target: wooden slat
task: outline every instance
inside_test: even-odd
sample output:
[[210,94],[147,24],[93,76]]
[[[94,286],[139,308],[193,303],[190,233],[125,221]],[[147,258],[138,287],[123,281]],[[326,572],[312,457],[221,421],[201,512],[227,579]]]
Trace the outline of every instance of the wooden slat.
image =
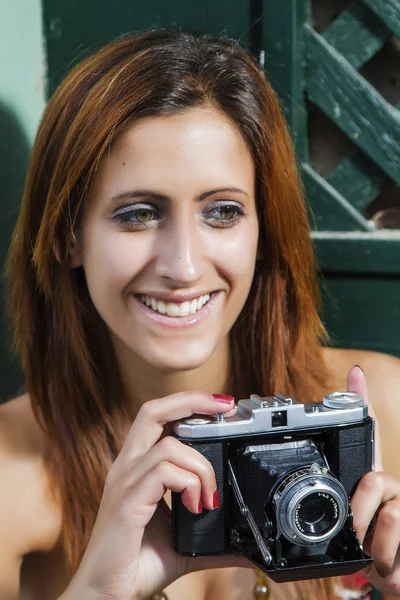
[[292,135],[297,157],[304,162],[308,160],[307,126],[307,114],[305,103],[303,84],[304,84],[304,25],[311,19],[309,1],[285,0],[285,7],[282,11],[282,0],[262,0],[263,7],[262,18],[262,47],[265,52],[265,69],[268,78],[283,104],[287,121]]
[[230,0],[228,8],[225,0],[204,0],[191,2],[186,0],[42,0],[42,5],[49,91],[51,94],[70,67],[90,52],[124,33],[162,27],[171,28],[181,28],[185,30],[215,34],[223,33],[240,40],[242,45],[249,47],[251,41],[252,27],[255,15],[250,11],[248,0]]
[[[360,68],[376,53],[381,49],[391,33],[373,11],[360,1],[353,5],[347,10],[342,12],[324,32],[323,37],[356,69]],[[367,207],[390,181],[380,168],[371,161],[362,151],[355,149],[349,153],[346,157],[327,178],[328,183],[332,185],[355,208],[362,213]]]
[[400,5],[399,0],[363,0],[366,5],[368,5],[383,22],[397,37],[400,37]]
[[335,188],[356,209],[362,213],[365,209],[376,197],[384,188],[390,184],[390,179],[384,174],[380,168],[376,165],[358,149],[353,149],[341,162],[336,168],[327,178],[327,182]]
[[340,14],[324,32],[323,36],[327,42],[333,46],[354,68],[358,70],[380,50],[388,38],[391,32],[382,22],[371,9],[361,2],[358,2],[345,11],[341,12]]
[[[389,353],[400,356],[400,304],[398,300],[400,293],[400,278],[392,275],[342,273],[325,273],[322,282],[321,288],[324,307],[322,315],[325,324],[331,336],[331,341],[334,346],[367,349]],[[376,600],[381,596],[372,596]]]
[[373,232],[313,232],[312,237],[321,269],[334,272],[392,274],[400,275],[400,231],[386,231],[382,230]]
[[[307,199],[314,214],[315,223],[318,230],[339,231],[370,231],[375,228],[333,187],[323,178],[309,165],[305,164],[302,169],[302,178],[307,191]],[[311,224],[313,219],[311,216]]]
[[383,99],[370,84],[359,75],[339,53],[308,25],[306,25],[306,91],[310,99],[360,148],[391,178],[400,185],[400,112]]

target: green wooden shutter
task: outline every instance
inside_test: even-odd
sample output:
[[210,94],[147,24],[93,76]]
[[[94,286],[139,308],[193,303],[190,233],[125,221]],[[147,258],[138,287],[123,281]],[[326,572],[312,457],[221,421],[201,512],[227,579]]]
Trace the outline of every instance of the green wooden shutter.
[[[316,10],[333,3],[316,0],[311,7],[309,1],[293,0],[287,3],[287,12],[273,0],[266,0],[263,22],[263,45],[266,68],[284,104],[295,145],[301,173],[312,212],[313,239],[323,273],[322,286],[325,320],[334,345],[378,350],[400,355],[400,230],[380,228],[380,223],[387,221],[390,227],[400,226],[400,192],[400,111],[383,96],[365,76],[374,59],[377,70],[379,54],[400,35],[400,0],[360,0],[343,9],[343,2],[335,3],[339,14],[318,32],[314,26]],[[313,126],[316,115],[324,116],[320,121],[327,132],[331,129],[347,151],[329,172],[319,172],[310,153],[315,133]],[[329,154],[329,140],[321,148]],[[396,72],[394,68],[392,85],[397,85]]]
[[259,16],[256,10],[258,2],[243,0],[204,0],[193,2],[185,0],[99,0],[95,3],[91,0],[43,0],[44,15],[48,63],[49,91],[53,91],[70,67],[92,51],[126,32],[135,32],[159,27],[180,28],[190,31],[214,34],[223,34],[240,39],[244,45],[249,46],[253,32],[251,24]]

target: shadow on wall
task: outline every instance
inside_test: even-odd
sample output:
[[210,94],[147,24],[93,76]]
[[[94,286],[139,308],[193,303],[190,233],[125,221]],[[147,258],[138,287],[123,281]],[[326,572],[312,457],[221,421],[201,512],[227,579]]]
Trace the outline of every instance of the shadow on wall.
[[[30,148],[24,131],[17,118],[10,109],[3,104],[0,99],[0,264],[2,273],[13,228],[16,221],[24,187],[25,176],[29,158]],[[4,278],[1,278],[0,289],[0,403],[14,396],[24,388],[23,378],[17,360],[12,357],[10,340],[7,335],[7,320],[5,312],[5,293]]]

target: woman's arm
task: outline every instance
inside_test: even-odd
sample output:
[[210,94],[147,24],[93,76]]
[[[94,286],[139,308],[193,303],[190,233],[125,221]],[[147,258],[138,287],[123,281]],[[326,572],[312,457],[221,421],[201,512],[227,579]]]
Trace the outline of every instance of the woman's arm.
[[28,402],[27,398],[20,398],[0,406],[0,564],[0,599],[5,600],[18,600],[20,596],[20,574],[23,555],[35,549],[36,542],[41,536],[45,537],[44,531],[39,529],[41,519],[38,511],[42,503],[38,491],[40,487],[37,481],[37,462],[31,451],[30,437],[26,429],[26,415],[25,406]]

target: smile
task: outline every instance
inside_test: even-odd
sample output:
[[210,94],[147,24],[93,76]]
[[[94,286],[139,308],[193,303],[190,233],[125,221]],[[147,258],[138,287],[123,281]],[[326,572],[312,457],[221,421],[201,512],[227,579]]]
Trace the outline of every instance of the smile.
[[149,308],[158,313],[164,315],[171,317],[184,317],[195,314],[203,308],[210,300],[210,294],[206,294],[194,299],[180,303],[167,302],[145,295],[140,295],[140,301]]

